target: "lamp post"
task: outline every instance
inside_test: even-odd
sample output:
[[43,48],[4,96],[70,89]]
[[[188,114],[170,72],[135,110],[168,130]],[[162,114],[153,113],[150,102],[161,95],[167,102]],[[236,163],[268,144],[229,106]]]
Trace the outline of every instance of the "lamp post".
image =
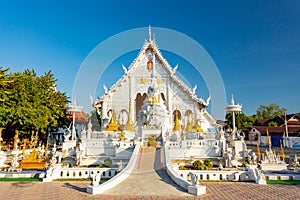
[[238,113],[242,112],[242,105],[238,104],[235,104],[233,94],[232,96],[231,105],[227,105],[225,108],[226,111],[228,112],[232,112],[233,129],[232,132],[232,140],[235,140],[235,136],[237,129],[236,131],[237,127],[236,129],[235,113],[237,112]]
[[75,126],[76,118],[75,120],[76,116],[76,113],[80,113],[84,110],[83,109],[81,106],[77,106],[75,101],[74,104],[75,105],[71,105],[67,107],[67,111],[72,113],[72,125],[71,140],[75,140],[76,138],[76,130]]

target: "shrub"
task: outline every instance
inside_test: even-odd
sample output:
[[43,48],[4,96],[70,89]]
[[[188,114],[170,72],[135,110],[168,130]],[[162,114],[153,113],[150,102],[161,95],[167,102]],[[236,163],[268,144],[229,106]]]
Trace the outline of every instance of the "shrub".
[[207,160],[201,161],[202,160],[197,160],[195,161],[194,161],[192,165],[194,169],[199,170],[207,170],[212,168],[213,166],[213,164],[211,160]]
[[179,165],[179,170],[185,170],[185,167],[181,165],[180,167]]
[[98,167],[101,168],[110,168],[112,165],[112,160],[110,158],[106,158],[104,161],[104,163],[99,165]]
[[213,162],[210,160],[204,160],[204,165],[208,167],[207,168],[211,169],[213,166]]
[[245,160],[242,164],[242,167],[248,167],[246,166],[250,163],[249,162]]

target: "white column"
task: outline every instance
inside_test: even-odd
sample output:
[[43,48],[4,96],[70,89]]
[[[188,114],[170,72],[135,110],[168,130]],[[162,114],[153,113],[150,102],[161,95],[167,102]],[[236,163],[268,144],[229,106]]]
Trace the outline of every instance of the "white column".
[[134,79],[130,76],[128,77],[129,79],[129,92],[128,90],[129,94],[129,110],[131,117],[131,118],[134,123],[135,119],[135,115],[134,112],[135,114],[134,107],[134,97],[132,93],[132,87],[134,87],[133,80]]
[[173,125],[172,121],[173,122],[172,105],[172,98],[171,87],[171,83],[170,83],[171,81],[169,77],[167,77],[166,80],[167,88],[166,86],[167,92],[167,100],[166,98],[167,102],[167,108],[170,113],[171,116],[170,119],[169,123],[171,127]]
[[102,103],[102,119],[108,118],[107,115],[107,102],[104,100]]

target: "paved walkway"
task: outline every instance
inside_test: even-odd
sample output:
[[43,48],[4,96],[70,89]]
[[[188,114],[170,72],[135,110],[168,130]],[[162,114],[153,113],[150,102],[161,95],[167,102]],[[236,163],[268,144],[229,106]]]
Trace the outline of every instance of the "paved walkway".
[[187,200],[191,199],[220,200],[224,200],[228,199],[233,200],[247,200],[251,199],[262,200],[295,200],[300,199],[300,185],[295,186],[291,185],[258,185],[253,183],[233,182],[208,182],[202,184],[207,186],[207,193],[198,197],[192,196],[182,196],[152,195],[136,195],[128,193],[123,195],[117,194],[111,194],[93,195],[86,193],[86,187],[91,182],[54,182],[50,183],[34,182],[0,182],[0,199],[17,200],[50,200],[48,199],[63,200],[73,199],[80,200],[124,199],[183,199]]
[[147,148],[143,148],[134,172],[128,178],[104,194],[98,195],[93,195],[86,193],[86,189],[90,182],[52,182],[48,183],[36,182],[0,182],[0,200],[4,199],[15,200],[42,200],[54,199],[58,200],[71,199],[81,200],[96,199],[204,199],[219,200],[224,199],[239,200],[258,199],[256,200],[275,199],[281,199],[300,200],[300,185],[258,185],[253,183],[237,182],[205,182],[201,184],[207,186],[207,194],[196,197],[188,194],[172,182],[163,169],[162,161],[163,151]]
[[140,154],[135,168],[131,175],[125,180],[110,190],[104,193],[108,195],[129,195],[127,194],[136,195],[155,195],[159,194],[165,196],[175,197],[182,196],[192,196],[183,190],[172,181],[166,173],[164,169],[163,160],[163,153],[160,149],[156,149],[152,147],[148,147],[146,148],[141,148]]

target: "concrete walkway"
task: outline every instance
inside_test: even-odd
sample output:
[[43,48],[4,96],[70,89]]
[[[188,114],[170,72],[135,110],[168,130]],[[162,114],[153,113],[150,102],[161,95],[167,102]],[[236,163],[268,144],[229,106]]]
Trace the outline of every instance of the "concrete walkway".
[[183,191],[174,184],[166,174],[161,163],[163,153],[160,149],[150,148],[144,148],[134,171],[128,178],[104,194],[94,195],[86,193],[87,186],[91,182],[51,182],[47,183],[37,182],[0,182],[0,199],[19,200],[46,200],[50,199],[65,200],[71,199],[88,200],[125,199],[149,199],[153,200],[158,199],[162,200],[169,199],[183,199],[190,200],[199,199],[222,200],[226,199],[237,200],[259,199],[263,200],[268,199],[282,199],[291,200],[300,199],[300,185],[258,185],[253,183],[239,182],[204,182],[200,184],[207,186],[207,193],[200,196],[192,196]]
[[172,197],[185,196],[191,196],[187,192],[183,190],[174,183],[165,172],[164,167],[163,157],[164,153],[162,148],[146,147],[148,148],[141,148],[139,157],[135,168],[131,175],[125,180],[111,189],[105,192],[104,195],[135,195],[140,196],[159,195]]
[[[170,196],[158,194],[154,195],[134,195],[129,193],[130,191],[124,195],[115,195],[109,194],[93,195],[86,193],[86,188],[90,181],[86,182],[51,182],[47,183],[39,182],[0,182],[0,199],[17,200],[50,200],[48,199],[63,200],[73,199],[80,200],[89,200],[126,199],[142,199],[157,200],[176,199],[193,200],[197,199],[204,200],[247,200],[251,199],[264,200],[300,200],[300,185],[258,185],[254,183],[236,182],[204,182],[200,184],[207,186],[207,193],[200,196],[179,196],[175,197],[174,195]],[[160,189],[164,191],[164,188]]]

